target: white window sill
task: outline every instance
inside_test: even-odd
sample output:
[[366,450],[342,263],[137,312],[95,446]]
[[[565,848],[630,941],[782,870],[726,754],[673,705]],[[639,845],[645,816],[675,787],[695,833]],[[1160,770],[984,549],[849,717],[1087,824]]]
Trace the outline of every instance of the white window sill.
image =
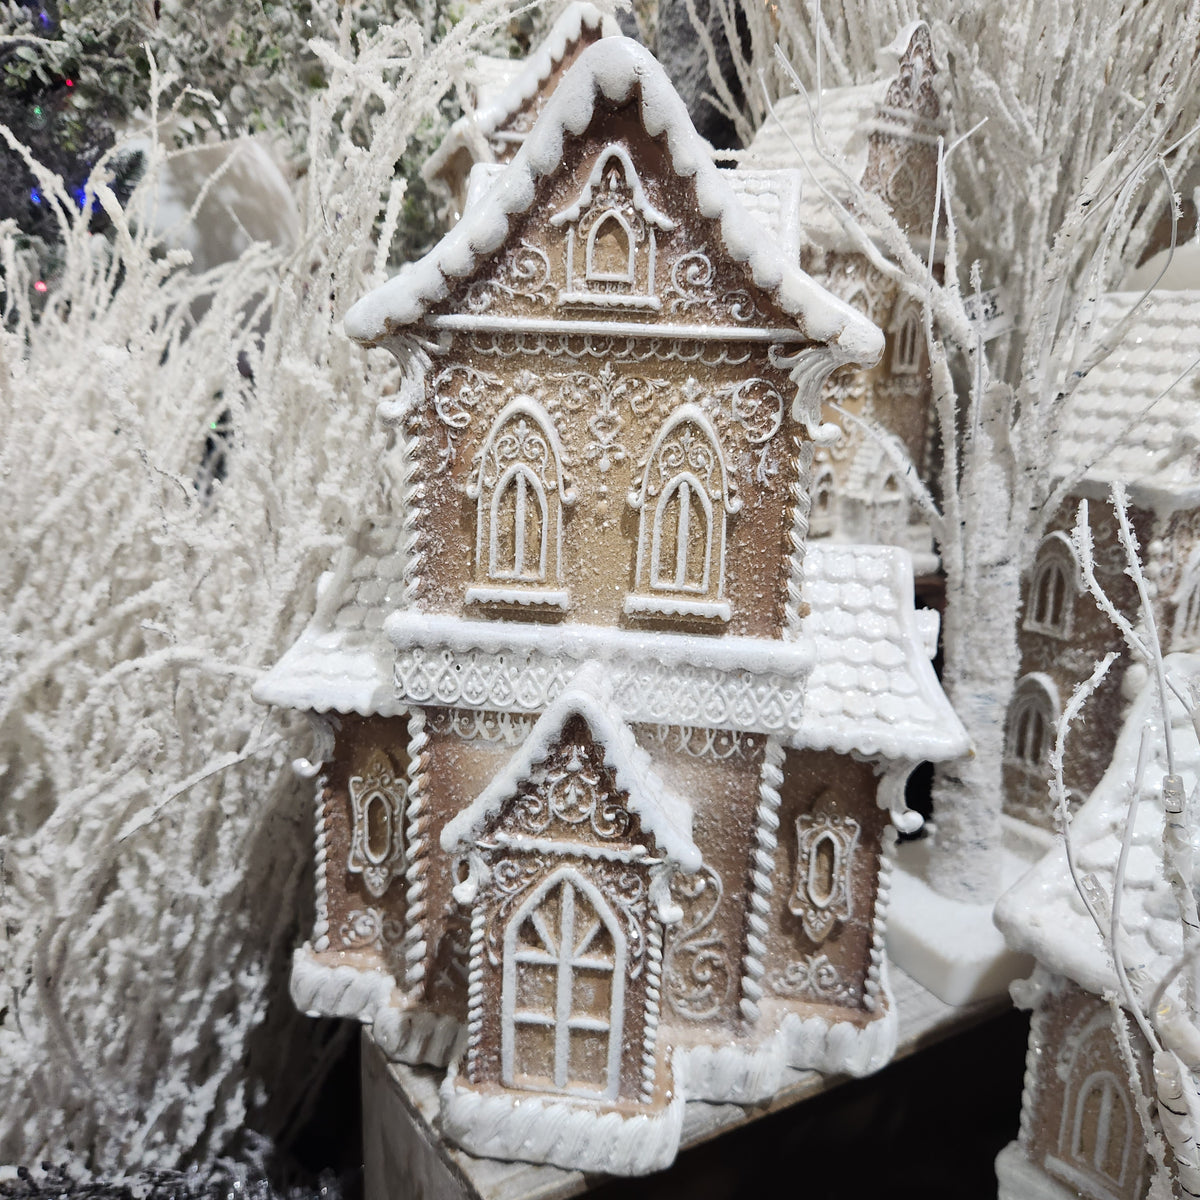
[[554,589],[481,585],[468,588],[465,595],[465,603],[470,604],[490,604],[546,607],[566,610],[569,605],[569,595],[566,589]]
[[660,311],[662,306],[658,297],[625,293],[576,291],[559,294],[558,300],[561,305],[653,311]]
[[624,612],[629,615],[655,615],[693,617],[728,622],[731,617],[731,608],[727,601],[690,599],[670,594],[650,595],[636,593],[627,595],[624,602]]

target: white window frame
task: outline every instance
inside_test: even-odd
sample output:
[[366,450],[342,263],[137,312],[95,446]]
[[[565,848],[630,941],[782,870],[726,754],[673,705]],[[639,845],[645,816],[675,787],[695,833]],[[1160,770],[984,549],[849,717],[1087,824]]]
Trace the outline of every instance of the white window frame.
[[906,297],[902,297],[895,307],[891,328],[893,335],[893,350],[891,360],[891,372],[896,375],[911,375],[920,372],[921,360],[922,324],[919,310],[916,304]]
[[[501,1013],[501,1074],[505,1086],[530,1090],[546,1090],[536,1081],[525,1082],[515,1069],[517,1030],[519,1025],[548,1025],[554,1028],[553,1090],[559,1093],[601,1100],[615,1100],[619,1092],[624,1023],[625,976],[628,957],[627,939],[613,910],[595,884],[574,867],[564,865],[542,882],[508,921],[504,938]],[[577,1029],[607,1033],[606,1087],[599,1089],[570,1085],[570,1032]],[[602,1029],[595,1019],[571,1016],[575,973],[578,969],[611,971],[612,982],[608,1021]],[[519,964],[524,962],[556,969],[555,1012],[551,1015],[516,1010]],[[577,946],[573,899],[576,892],[586,897],[613,942],[613,964],[599,967],[586,956],[587,940]],[[557,886],[563,888],[560,924],[557,933],[557,949],[552,951],[546,932],[538,931],[548,947],[546,952],[517,948],[519,930]]]
[[[1034,672],[1023,677],[1015,687],[1005,726],[1004,762],[1031,773],[1044,774],[1049,770],[1048,754],[1053,742],[1055,728],[1062,710],[1057,689],[1050,677],[1040,672]],[[1020,727],[1022,722],[1030,720],[1039,716],[1044,726],[1043,753],[1035,758],[1026,753],[1029,731]],[[1017,745],[1018,736],[1023,745]]]
[[[514,398],[496,417],[478,454],[475,476],[467,488],[467,496],[476,501],[477,517],[475,564],[476,581],[465,592],[466,603],[492,603],[567,609],[570,595],[562,584],[563,506],[572,504],[576,496],[564,477],[562,445],[554,424],[546,410],[529,395]],[[513,535],[513,563],[510,569],[501,559],[500,504],[514,479],[517,487]],[[535,438],[544,449],[539,461],[519,454],[503,457],[498,443],[509,426],[526,427],[526,439]],[[525,512],[531,496],[541,516],[539,543],[530,559],[530,548],[525,543]]]

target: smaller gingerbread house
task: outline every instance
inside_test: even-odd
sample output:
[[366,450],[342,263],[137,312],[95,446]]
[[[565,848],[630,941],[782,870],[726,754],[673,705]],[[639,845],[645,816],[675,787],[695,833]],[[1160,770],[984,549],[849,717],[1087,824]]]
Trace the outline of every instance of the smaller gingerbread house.
[[[858,543],[875,542],[904,546],[913,554],[919,576],[937,570],[929,528],[916,507],[904,479],[905,463],[926,479],[933,464],[931,390],[922,306],[877,271],[846,231],[836,213],[838,206],[854,207],[847,177],[881,199],[904,229],[914,247],[927,252],[936,191],[937,137],[946,131],[929,28],[920,21],[906,27],[881,53],[881,77],[865,84],[824,89],[820,97],[795,94],[779,100],[739,162],[745,168],[798,169],[802,175],[800,263],[810,275],[865,314],[883,330],[888,341],[880,361],[868,370],[844,369],[827,384],[827,400],[880,431],[873,436],[829,406],[825,419],[844,428],[841,439],[816,451],[811,536]],[[819,105],[820,146],[833,154],[835,165],[822,156],[813,132]],[[862,217],[866,235],[878,237]],[[940,251],[935,247],[935,268],[940,271]]]
[[[1107,996],[1120,993],[1111,955],[1072,881],[1065,848],[1060,842],[996,905],[995,920],[1014,949],[1034,955],[1038,965],[1031,979],[1013,985],[1014,1000],[1033,1011],[1019,1135],[996,1160],[1001,1200],[1078,1200],[1140,1200],[1148,1194],[1155,1171],[1138,1107],[1152,1111],[1155,1086],[1149,1049],[1128,1018],[1120,1029]],[[1099,912],[1112,913],[1113,889],[1144,730],[1150,731],[1149,756],[1138,802],[1120,906],[1121,952],[1140,1005],[1148,1012],[1161,980],[1166,980],[1183,954],[1180,915],[1163,868],[1164,805],[1161,785],[1168,769],[1157,685],[1152,678],[1140,688],[1122,725],[1108,769],[1072,823],[1077,868]],[[1192,795],[1200,779],[1200,746],[1190,720],[1173,697],[1170,702],[1175,770],[1182,782],[1182,796]],[[1164,660],[1168,676],[1185,681],[1200,675],[1200,656],[1173,653]],[[1119,1042],[1128,1040],[1137,1065],[1137,1081],[1132,1081]],[[1179,983],[1165,991],[1169,1004]]]
[[[1022,583],[1023,605],[1018,632],[1021,665],[1007,716],[1004,758],[1005,820],[1008,840],[1016,847],[1046,848],[1053,825],[1045,784],[1054,728],[1073,690],[1108,650],[1124,653],[1121,637],[1081,584],[1070,540],[1080,499],[1088,499],[1098,580],[1119,611],[1136,611],[1138,600],[1112,518],[1108,491],[1115,480],[1127,487],[1130,521],[1142,551],[1144,569],[1151,583],[1155,622],[1167,651],[1190,651],[1200,647],[1200,438],[1195,418],[1200,386],[1194,371],[1196,322],[1200,319],[1200,291],[1107,294],[1098,305],[1094,324],[1103,331],[1114,330],[1137,305],[1136,317],[1112,352],[1090,370],[1067,404],[1061,423],[1063,473],[1080,476],[1053,516]],[[1065,768],[1065,780],[1078,805],[1089,795],[1108,766],[1124,705],[1133,697],[1121,694],[1122,669],[1114,669],[1089,701],[1090,720]]]
[[477,164],[504,164],[512,160],[560,80],[584,49],[601,38],[621,35],[617,22],[584,0],[577,0],[565,6],[538,47],[524,61],[484,57],[477,61],[473,71],[475,110],[458,119],[422,168],[422,178],[446,200],[450,225],[459,219],[467,204],[472,170]]

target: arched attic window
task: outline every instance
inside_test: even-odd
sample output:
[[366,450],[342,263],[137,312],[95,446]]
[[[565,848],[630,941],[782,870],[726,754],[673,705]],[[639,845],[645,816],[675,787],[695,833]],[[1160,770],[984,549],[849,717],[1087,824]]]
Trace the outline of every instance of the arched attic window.
[[478,506],[475,566],[476,583],[467,589],[466,602],[535,605],[562,609],[568,606],[568,593],[561,585],[562,508],[575,500],[563,474],[561,444],[551,418],[531,396],[518,396],[498,415],[477,457],[477,475],[466,491]]
[[890,328],[893,344],[891,368],[894,375],[909,375],[918,373],[921,366],[921,346],[923,337],[921,314],[918,306],[906,297],[901,297],[894,310]]
[[594,224],[588,235],[586,250],[586,277],[588,281],[611,282],[633,284],[635,280],[634,236],[625,217],[619,211],[609,211]]
[[1054,532],[1045,539],[1038,551],[1026,601],[1024,624],[1026,629],[1061,638],[1067,638],[1072,631],[1074,603],[1077,593],[1076,579],[1077,567],[1068,539],[1060,532]]
[[1177,651],[1200,648],[1200,550],[1192,554],[1174,596],[1176,607],[1172,644],[1172,649]]
[[1050,752],[1053,743],[1055,727],[1061,711],[1057,690],[1052,680],[1042,673],[1031,673],[1018,681],[1009,710],[1006,732],[1004,757],[1006,762],[1027,771],[1041,774],[1047,772]]
[[724,596],[725,545],[727,516],[740,510],[741,501],[733,496],[717,433],[708,417],[696,404],[683,404],[665,421],[652,444],[640,486],[629,494],[629,503],[640,513],[634,592],[626,597],[625,613],[677,615],[728,620],[732,612]]

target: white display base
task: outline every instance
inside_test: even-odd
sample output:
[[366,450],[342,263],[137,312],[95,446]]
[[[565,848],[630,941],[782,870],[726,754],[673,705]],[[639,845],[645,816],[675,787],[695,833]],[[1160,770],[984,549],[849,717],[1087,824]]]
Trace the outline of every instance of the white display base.
[[[949,899],[934,891],[924,879],[929,844],[922,840],[897,845],[891,881],[891,902],[888,913],[887,945],[890,959],[946,1004],[961,1005],[1005,994],[1012,980],[1030,975],[1034,963],[1031,957],[1011,951],[991,918],[994,903],[971,904]],[[1008,846],[1002,849],[1002,891],[1013,885],[1031,866],[1033,859]]]
[[1028,1160],[1018,1142],[1012,1141],[1000,1152],[996,1160],[996,1171],[998,1186],[998,1200],[1078,1200],[1078,1192],[1067,1188],[1047,1175]]
[[[444,1073],[430,1067],[411,1067],[387,1061],[364,1028],[362,1039],[362,1064],[365,1200],[563,1200],[613,1178],[554,1167],[477,1158],[439,1138],[439,1087]],[[899,970],[892,969],[891,982],[900,1028],[897,1059],[1006,1010],[1010,1002],[994,998],[964,1007],[948,1007]],[[753,1107],[695,1101],[684,1106],[681,1151],[834,1087],[849,1078],[783,1068],[781,1088],[768,1100]]]

